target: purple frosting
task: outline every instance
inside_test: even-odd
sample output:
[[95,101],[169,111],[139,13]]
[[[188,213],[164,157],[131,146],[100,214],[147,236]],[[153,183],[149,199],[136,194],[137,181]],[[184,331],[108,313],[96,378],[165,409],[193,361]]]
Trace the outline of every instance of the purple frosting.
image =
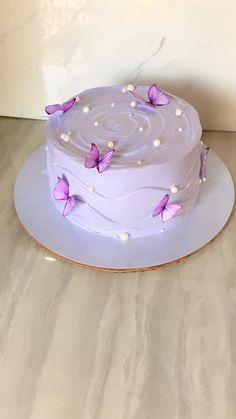
[[[132,108],[131,103],[136,99],[128,92],[122,92],[122,86],[110,86],[90,89],[78,95],[80,99],[67,113],[57,112],[48,118],[46,132],[48,149],[47,161],[50,189],[53,201],[62,214],[64,203],[53,198],[53,191],[59,177],[66,176],[70,186],[70,194],[80,196],[84,202],[79,201],[75,209],[66,218],[78,226],[91,232],[113,237],[120,237],[127,232],[130,238],[140,237],[154,234],[172,227],[189,213],[195,204],[199,193],[200,146],[201,128],[197,111],[188,103],[168,93],[170,100],[169,105],[148,108],[138,103]],[[103,154],[109,150],[108,145],[109,141],[114,143],[116,152],[108,168],[102,173],[98,173],[97,168],[89,169],[85,168],[85,159],[91,147],[91,143],[96,143]],[[162,222],[161,217],[152,217],[153,211],[166,193],[170,195],[169,203],[180,203],[183,207],[176,216],[166,223]],[[148,86],[138,86],[134,91],[143,97],[147,97]]]

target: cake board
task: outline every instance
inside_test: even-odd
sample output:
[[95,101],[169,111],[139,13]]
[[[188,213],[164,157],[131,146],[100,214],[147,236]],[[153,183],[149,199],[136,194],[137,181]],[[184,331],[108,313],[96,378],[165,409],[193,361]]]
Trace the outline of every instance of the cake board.
[[58,257],[75,264],[88,268],[105,271],[116,272],[131,272],[157,269],[175,262],[179,262],[199,250],[219,234],[227,222],[233,209],[234,199],[234,188],[231,175],[223,162],[212,149],[208,155],[207,174],[207,181],[201,185],[198,201],[192,212],[173,228],[162,233],[143,238],[139,238],[123,242],[118,239],[109,238],[87,232],[75,226],[62,216],[55,207],[49,194],[48,179],[45,174],[46,164],[46,155],[45,146],[42,146],[27,159],[16,179],[14,193],[14,199],[16,211],[21,223],[31,237],[48,251]]

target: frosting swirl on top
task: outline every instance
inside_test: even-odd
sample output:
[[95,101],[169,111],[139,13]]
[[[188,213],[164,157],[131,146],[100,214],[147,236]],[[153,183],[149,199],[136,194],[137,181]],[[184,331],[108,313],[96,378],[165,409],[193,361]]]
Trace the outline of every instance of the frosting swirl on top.
[[[148,164],[160,164],[179,159],[189,152],[198,144],[201,133],[201,128],[197,112],[192,106],[183,100],[168,94],[170,101],[168,105],[153,107],[144,106],[135,99],[136,105],[130,106],[134,99],[130,91],[122,92],[122,86],[92,88],[79,94],[80,100],[67,113],[57,112],[49,118],[48,131],[47,136],[57,147],[75,158],[84,159],[90,148],[92,143],[97,144],[102,153],[109,149],[108,144],[112,142],[116,150],[116,155],[112,162],[112,167],[137,166],[137,161],[141,160],[143,165]],[[134,91],[146,99],[148,86],[138,86]],[[69,141],[63,141],[63,133],[70,133]]]

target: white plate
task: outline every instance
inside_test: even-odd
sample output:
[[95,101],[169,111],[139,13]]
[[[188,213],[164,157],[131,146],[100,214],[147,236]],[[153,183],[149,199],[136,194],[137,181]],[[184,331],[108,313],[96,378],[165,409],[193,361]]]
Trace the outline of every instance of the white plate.
[[122,242],[118,240],[99,236],[87,232],[75,226],[61,216],[54,206],[49,195],[48,180],[47,176],[42,174],[46,166],[46,152],[43,145],[26,161],[16,179],[14,195],[15,206],[20,221],[30,235],[40,244],[55,254],[79,265],[96,269],[114,271],[131,271],[155,269],[161,266],[181,259],[195,252],[213,239],[223,228],[230,216],[234,202],[234,188],[230,173],[220,158],[211,150],[208,156],[208,174],[207,181],[201,185],[200,197],[194,210],[172,229],[161,234]]

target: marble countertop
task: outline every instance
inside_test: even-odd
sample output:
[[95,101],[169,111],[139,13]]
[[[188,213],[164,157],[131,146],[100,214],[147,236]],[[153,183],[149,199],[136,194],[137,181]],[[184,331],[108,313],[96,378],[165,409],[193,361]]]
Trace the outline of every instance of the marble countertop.
[[[231,419],[236,417],[236,221],[235,211],[221,234],[210,244],[183,262],[158,271],[124,274],[106,273],[83,269],[52,258],[27,235],[18,221],[13,204],[13,187],[16,176],[25,159],[44,141],[44,122],[1,117],[0,122],[0,191],[0,229],[1,233],[0,250],[0,415],[1,419]],[[204,142],[215,150],[225,162],[236,181],[236,133],[227,132],[204,132]]]

